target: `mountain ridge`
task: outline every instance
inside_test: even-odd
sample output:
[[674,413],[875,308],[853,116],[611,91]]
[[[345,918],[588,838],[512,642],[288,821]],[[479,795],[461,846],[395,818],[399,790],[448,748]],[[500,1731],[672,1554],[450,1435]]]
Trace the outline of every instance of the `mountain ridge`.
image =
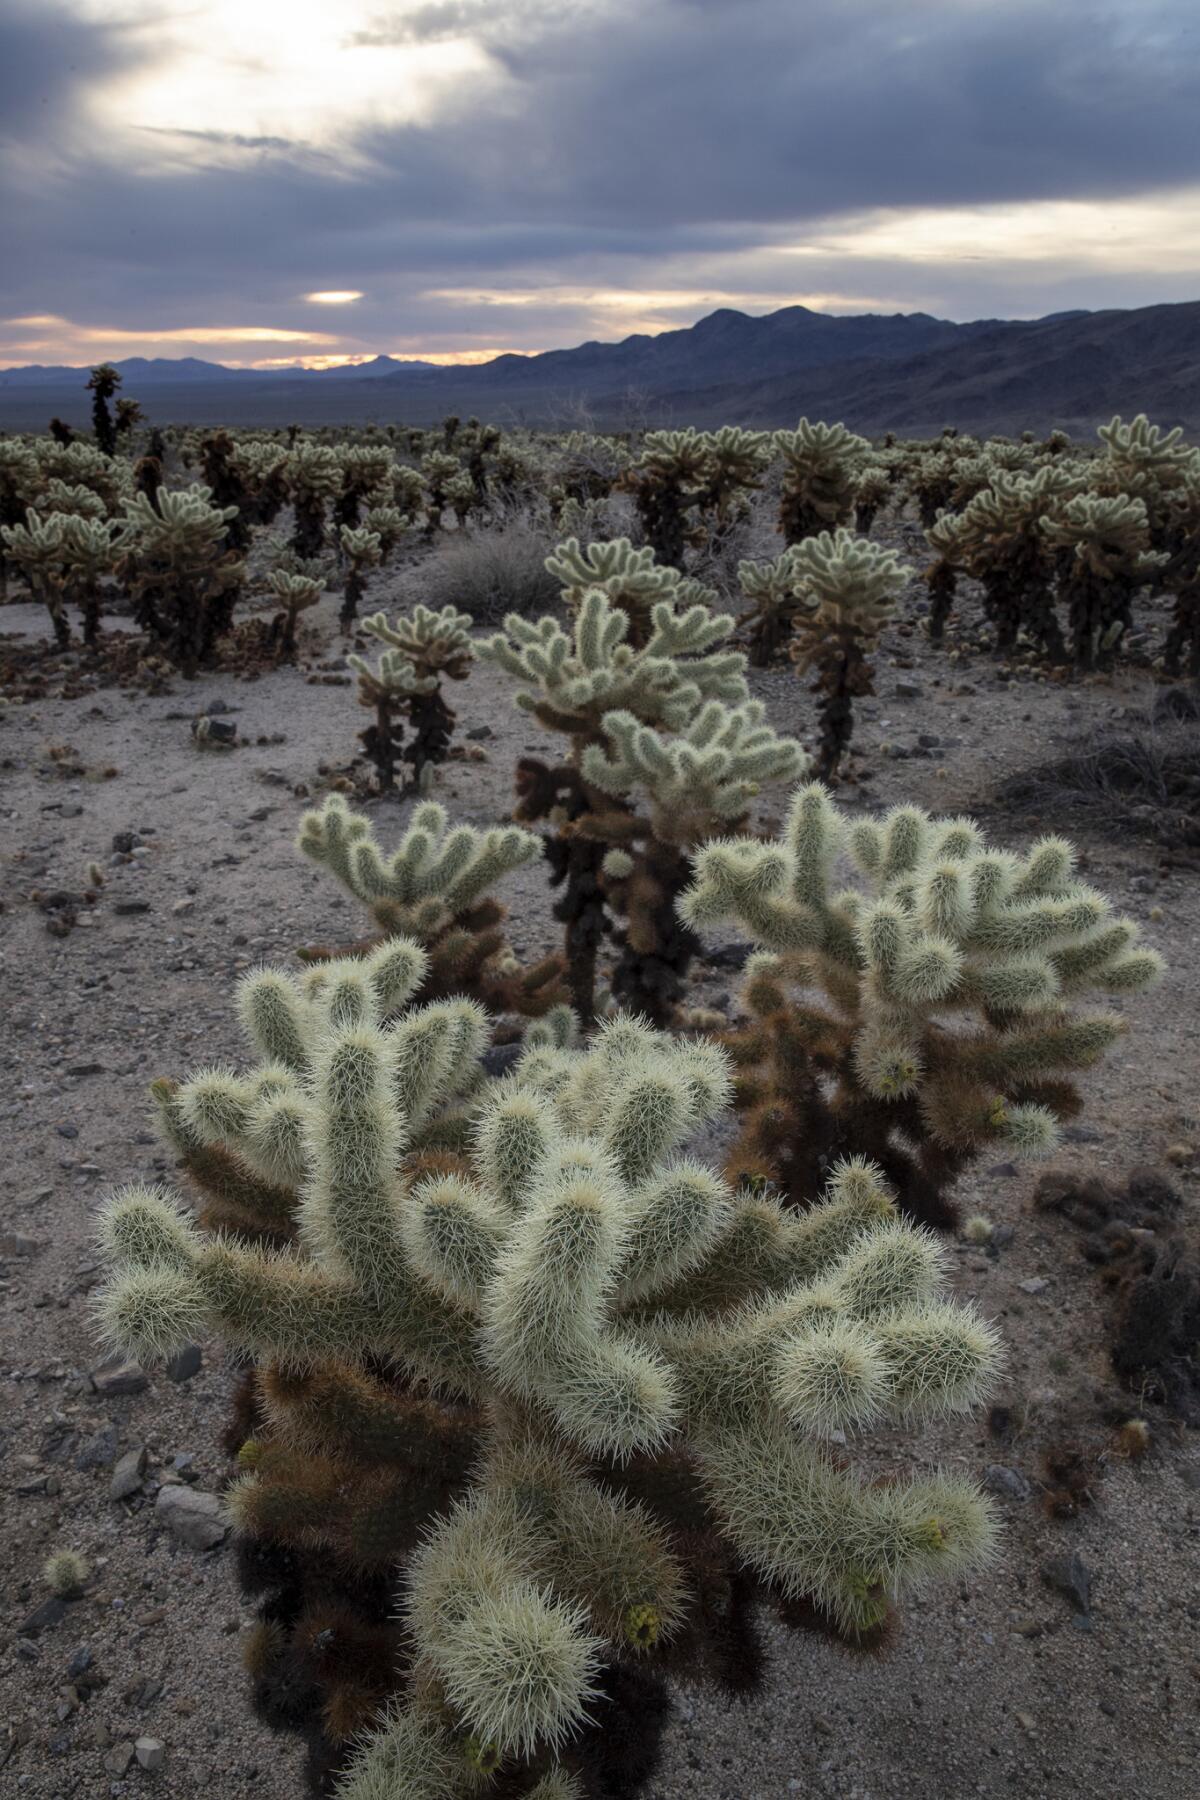
[[[1120,412],[1147,411],[1161,423],[1200,428],[1200,300],[1131,309],[1069,310],[1030,320],[945,321],[928,314],[822,314],[798,305],[759,316],[721,307],[687,327],[521,356],[508,353],[483,364],[430,365],[380,357],[353,369],[234,370],[185,358],[186,373],[173,377],[169,359],[128,359],[138,370],[124,389],[161,422],[253,426],[436,422],[450,412],[487,416],[500,425],[625,427],[737,423],[762,428],[794,423],[799,415],[834,418],[868,434],[891,429],[918,436],[951,423],[969,431],[1089,427]],[[87,424],[86,370],[70,370],[71,381],[35,379],[34,370],[0,372],[0,428],[43,429],[50,409]]]

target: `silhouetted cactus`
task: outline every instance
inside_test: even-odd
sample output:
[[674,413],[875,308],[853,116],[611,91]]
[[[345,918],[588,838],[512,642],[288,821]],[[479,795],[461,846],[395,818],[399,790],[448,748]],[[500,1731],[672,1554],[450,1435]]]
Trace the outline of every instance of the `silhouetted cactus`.
[[122,376],[111,364],[104,363],[92,368],[87,386],[92,395],[92,414],[93,430],[97,448],[108,457],[115,455],[117,440],[115,424],[107,404],[121,385]]

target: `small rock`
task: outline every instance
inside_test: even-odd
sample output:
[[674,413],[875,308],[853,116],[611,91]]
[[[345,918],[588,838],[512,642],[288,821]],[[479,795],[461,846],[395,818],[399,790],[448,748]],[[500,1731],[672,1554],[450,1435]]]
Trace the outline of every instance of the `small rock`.
[[129,916],[149,913],[151,909],[150,903],[146,900],[136,899],[123,899],[115,902],[113,906],[114,914],[120,916]]
[[923,690],[920,684],[914,681],[904,680],[897,680],[894,690],[895,696],[899,698],[916,698],[921,697]]
[[1015,1228],[1010,1224],[1003,1223],[994,1225],[988,1248],[997,1249],[1006,1247],[1015,1239]]
[[990,1177],[1007,1179],[1016,1177],[1018,1173],[1017,1166],[1011,1160],[991,1166],[986,1172]]
[[68,1663],[66,1672],[69,1680],[74,1680],[82,1676],[91,1666],[93,1660],[91,1651],[88,1646],[84,1645],[77,1648],[73,1653]]
[[1049,1284],[1046,1278],[1034,1277],[1020,1281],[1017,1285],[1022,1292],[1031,1296],[1039,1294],[1046,1290]]
[[78,1452],[75,1465],[77,1470],[84,1471],[91,1469],[111,1466],[117,1458],[119,1439],[116,1425],[110,1425],[85,1443]]
[[139,1766],[147,1770],[155,1770],[161,1767],[165,1756],[165,1746],[162,1740],[149,1737],[143,1737],[136,1740],[135,1753]]
[[136,1361],[117,1353],[107,1359],[91,1372],[89,1378],[94,1392],[108,1397],[134,1394],[144,1390],[148,1385],[148,1376]]
[[214,1495],[181,1485],[169,1485],[160,1490],[155,1507],[156,1516],[178,1541],[193,1549],[209,1549],[222,1542],[230,1528],[223,1516],[220,1500]]
[[0,1233],[0,1257],[26,1257],[34,1255],[41,1247],[39,1241],[15,1232]]
[[491,1045],[483,1054],[481,1061],[484,1071],[491,1076],[501,1076],[508,1072],[519,1059],[522,1053],[522,1046],[518,1044]]
[[1083,1124],[1072,1124],[1064,1127],[1061,1133],[1062,1141],[1079,1144],[1088,1144],[1101,1142],[1102,1135],[1096,1128]]
[[135,1755],[135,1749],[132,1742],[125,1740],[115,1746],[106,1753],[104,1760],[104,1769],[119,1778],[125,1775]]
[[114,834],[112,841],[112,849],[115,854],[129,855],[140,841],[136,833],[127,831]]
[[42,1632],[56,1627],[66,1617],[67,1607],[63,1599],[56,1596],[50,1596],[42,1602],[25,1620],[18,1629],[18,1635],[27,1638],[35,1638]]
[[1060,1555],[1047,1559],[1041,1566],[1042,1578],[1049,1587],[1061,1593],[1075,1604],[1079,1613],[1086,1617],[1090,1609],[1090,1572],[1077,1552],[1067,1555]]
[[119,1501],[128,1498],[140,1490],[143,1483],[147,1462],[147,1449],[143,1446],[127,1451],[118,1461],[113,1471],[109,1487],[110,1500]]
[[166,1364],[165,1371],[169,1378],[176,1383],[183,1383],[193,1378],[199,1371],[202,1365],[202,1351],[200,1346],[194,1343],[189,1343],[179,1350]]
[[464,734],[467,741],[479,742],[491,739],[494,735],[493,729],[485,723],[468,731]]
[[987,1465],[984,1474],[984,1485],[988,1491],[998,1496],[1018,1501],[1027,1501],[1032,1493],[1031,1485],[1019,1471],[1004,1465]]
[[78,1137],[78,1128],[73,1124],[68,1122],[58,1123],[55,1129],[58,1135],[68,1140],[72,1140]]

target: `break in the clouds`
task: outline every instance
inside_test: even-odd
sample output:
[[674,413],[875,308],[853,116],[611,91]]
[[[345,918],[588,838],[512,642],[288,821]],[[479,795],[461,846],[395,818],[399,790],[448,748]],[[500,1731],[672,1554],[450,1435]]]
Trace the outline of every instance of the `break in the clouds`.
[[797,302],[839,311],[922,310],[961,319],[1194,298],[1200,290],[1200,21],[1190,0],[1057,0],[603,0],[430,0],[387,6],[320,0],[132,0],[8,0],[0,17],[0,202],[7,222],[0,280],[0,363],[95,360],[104,354],[204,354],[232,362],[325,361],[377,352],[453,359],[669,328],[722,304],[759,312]]

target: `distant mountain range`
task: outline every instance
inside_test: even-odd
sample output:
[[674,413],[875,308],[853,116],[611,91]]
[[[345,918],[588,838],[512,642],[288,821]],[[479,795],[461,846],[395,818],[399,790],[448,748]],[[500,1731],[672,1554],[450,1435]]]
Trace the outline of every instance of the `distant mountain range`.
[[[949,423],[971,431],[1089,429],[1114,414],[1145,410],[1161,424],[1200,428],[1200,301],[1127,310],[1059,313],[1036,321],[949,322],[924,314],[840,316],[794,306],[758,318],[722,308],[688,328],[528,356],[502,355],[485,364],[444,366],[381,356],[353,368],[237,370],[195,359],[132,359],[117,363],[128,393],[158,422],[245,426],[433,422],[452,412],[530,426],[712,425],[725,422],[764,427],[792,424],[800,414],[843,421],[864,432],[932,433]],[[86,426],[89,409],[86,369],[32,367],[0,372],[0,429],[43,430],[52,412]]]

